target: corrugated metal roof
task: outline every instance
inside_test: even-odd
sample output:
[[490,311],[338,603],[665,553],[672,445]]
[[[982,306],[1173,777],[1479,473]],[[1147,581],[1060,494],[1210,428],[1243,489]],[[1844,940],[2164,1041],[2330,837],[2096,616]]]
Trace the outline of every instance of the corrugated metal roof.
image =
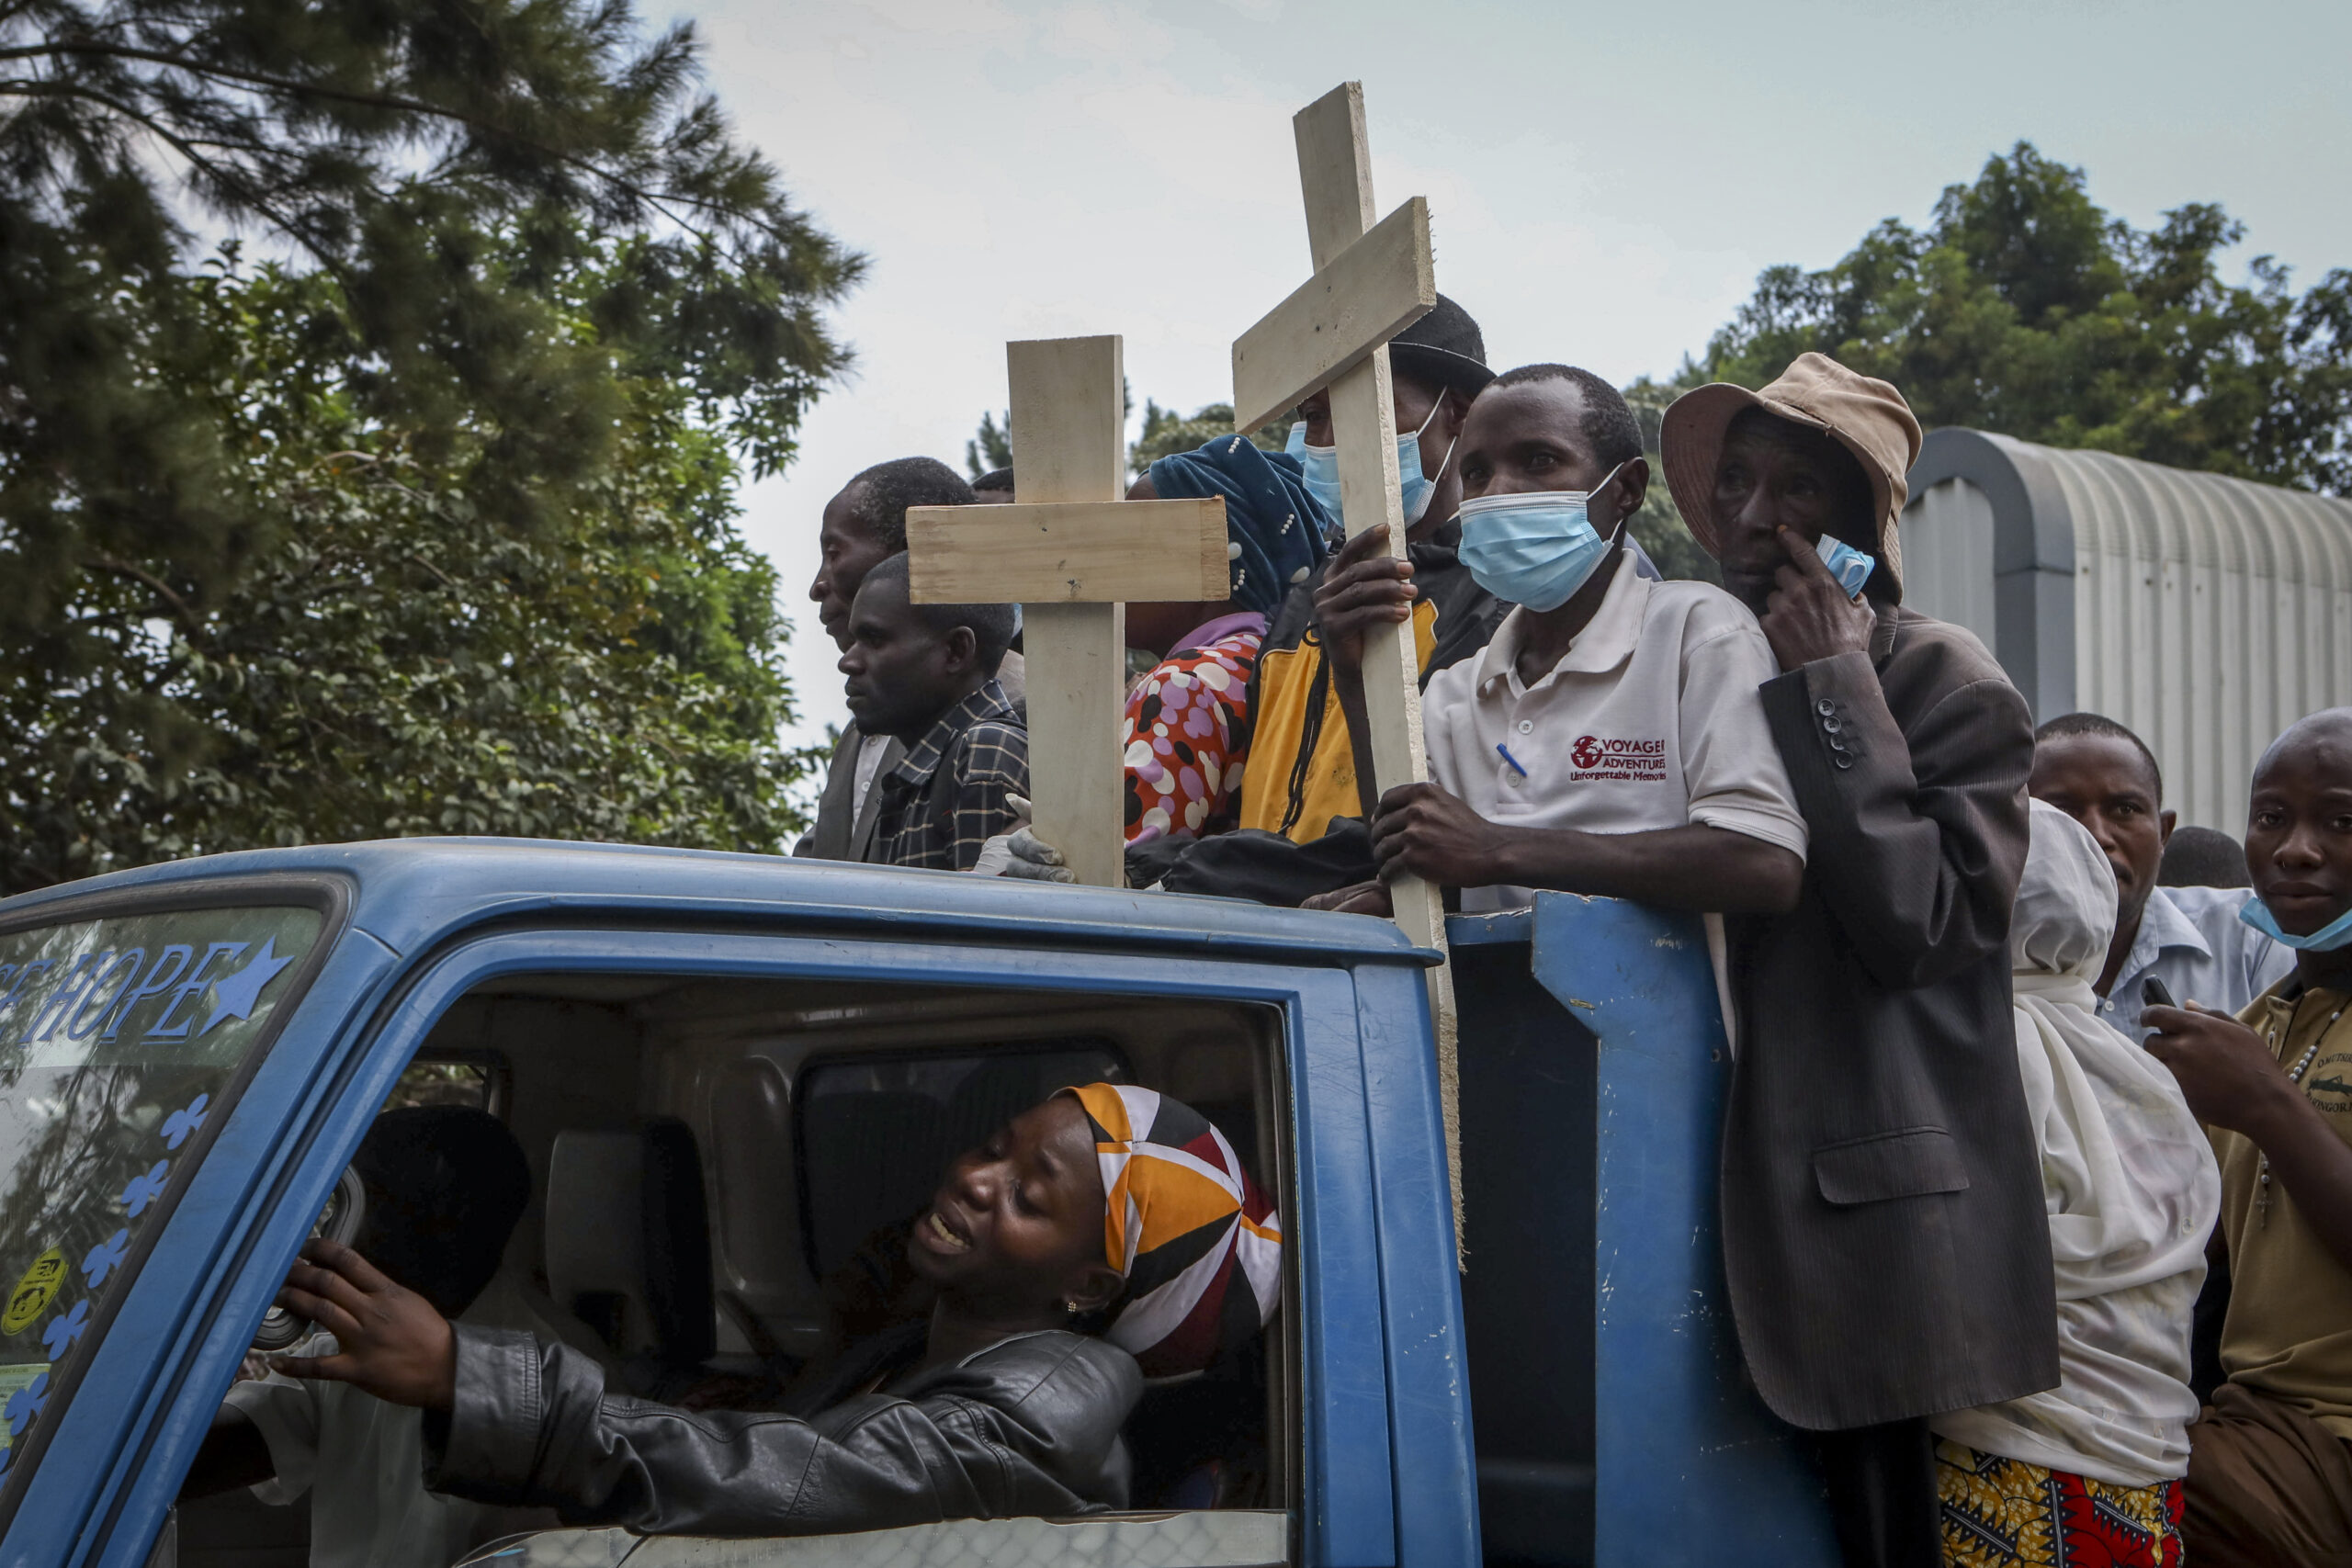
[[[1929,615],[1944,601],[1992,645],[2046,719],[2067,706],[2107,714],[2147,739],[2165,771],[2167,801],[2182,818],[2242,835],[2251,769],[2272,737],[2304,713],[2352,701],[2352,502],[2091,451],[2059,449],[1959,429],[1931,433],[1912,474],[1914,502],[1905,513],[1906,599]],[[1981,531],[1989,512],[1991,540],[1964,536]],[[1989,564],[1993,582],[1975,581]]]

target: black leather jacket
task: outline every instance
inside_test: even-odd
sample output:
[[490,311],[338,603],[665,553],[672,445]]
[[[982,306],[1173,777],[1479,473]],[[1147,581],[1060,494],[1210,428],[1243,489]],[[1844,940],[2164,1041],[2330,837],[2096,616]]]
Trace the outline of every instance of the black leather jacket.
[[604,1371],[586,1356],[526,1334],[456,1325],[456,1406],[425,1421],[425,1485],[488,1504],[554,1507],[568,1525],[619,1525],[642,1533],[765,1538],[871,1529],[957,1518],[1075,1515],[1126,1506],[1130,1464],[1120,1433],[1142,1390],[1139,1370],[1127,1353],[1099,1339],[1055,1330],[1014,1337],[952,1364],[900,1376],[878,1393],[851,1396],[808,1420],[784,1415],[685,1411],[606,1392]]

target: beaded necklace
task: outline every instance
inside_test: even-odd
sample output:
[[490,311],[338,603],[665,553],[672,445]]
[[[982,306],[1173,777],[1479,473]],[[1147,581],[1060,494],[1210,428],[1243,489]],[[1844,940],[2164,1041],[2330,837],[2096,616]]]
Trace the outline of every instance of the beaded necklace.
[[[2316,1033],[2312,1042],[2286,1075],[2290,1082],[2299,1086],[2333,1025],[2343,1016],[2344,1009],[2338,1008]],[[2258,1228],[2267,1228],[2272,1181],[2269,1157],[2267,1153],[2258,1151],[2256,1214]],[[2275,1058],[2277,1054],[2278,1029],[2274,1022],[2266,1038]],[[2291,1011],[2288,1022],[2292,1023]]]

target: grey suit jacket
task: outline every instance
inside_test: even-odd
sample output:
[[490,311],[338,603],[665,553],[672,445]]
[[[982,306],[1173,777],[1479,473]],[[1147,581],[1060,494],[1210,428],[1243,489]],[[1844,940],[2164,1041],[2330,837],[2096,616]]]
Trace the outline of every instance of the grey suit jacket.
[[864,737],[854,721],[843,728],[829,766],[813,826],[793,849],[795,856],[869,863],[874,860],[881,803],[880,779],[904,759],[906,747],[895,738],[888,740],[875,775],[876,784],[869,790],[863,807],[853,815],[857,759]]
[[1881,606],[1870,649],[1809,664],[1764,683],[1761,697],[1810,832],[1809,863],[1793,913],[1729,919],[1734,998],[1743,1023],[1721,1150],[1724,1255],[1739,1339],[1758,1390],[1777,1415],[1804,1428],[1843,1429],[2020,1396],[2058,1383],[2054,1286],[2035,1133],[2028,1119],[2015,1046],[2007,932],[2029,842],[2026,783],[2034,744],[2027,704],[1973,636],[1896,606]]

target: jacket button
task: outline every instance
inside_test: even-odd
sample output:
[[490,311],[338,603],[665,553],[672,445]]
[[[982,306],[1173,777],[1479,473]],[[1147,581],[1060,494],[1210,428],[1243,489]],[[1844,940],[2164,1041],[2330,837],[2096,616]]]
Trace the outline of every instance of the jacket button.
[[1853,760],[1850,754],[1841,751],[1834,756],[1833,760],[1837,767],[1842,770],[1849,769],[1853,764]]
[[1836,710],[1834,702],[1830,699],[1825,697],[1816,702],[1815,710],[1821,716],[1826,716],[1834,714]]
[[1825,731],[1833,734],[1838,733],[1842,728],[1841,721],[1835,717],[1825,717],[1822,721],[1822,727]]

